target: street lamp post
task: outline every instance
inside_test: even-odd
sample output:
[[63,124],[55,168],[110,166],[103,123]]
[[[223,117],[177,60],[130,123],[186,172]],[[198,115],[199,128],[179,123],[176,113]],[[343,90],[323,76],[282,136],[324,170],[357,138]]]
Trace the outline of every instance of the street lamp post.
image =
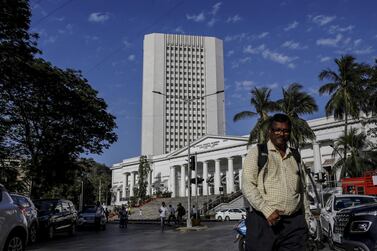
[[[191,218],[191,179],[190,158],[190,142],[191,138],[190,127],[190,120],[189,122],[190,114],[190,106],[191,102],[196,101],[194,100],[202,99],[206,97],[219,94],[224,92],[224,90],[220,90],[213,93],[194,98],[189,99],[189,98],[185,99],[177,96],[172,96],[175,98],[182,101],[187,103],[188,112],[187,127],[187,135],[188,141],[187,145],[188,149],[187,158],[187,172],[188,178],[187,182],[188,194],[188,212],[186,224],[187,229],[192,227]],[[152,91],[153,93],[161,95],[166,97],[170,97],[169,96],[161,92],[157,91]]]

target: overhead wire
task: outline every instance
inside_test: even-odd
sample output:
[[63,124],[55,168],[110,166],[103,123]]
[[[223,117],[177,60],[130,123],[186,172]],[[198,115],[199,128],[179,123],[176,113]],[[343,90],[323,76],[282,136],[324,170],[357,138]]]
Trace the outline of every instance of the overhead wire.
[[[71,3],[73,2],[73,0],[69,0],[65,2],[61,5],[60,5],[48,13],[43,17],[39,19],[33,23],[33,27],[36,27],[37,26],[43,21],[55,13],[59,10],[65,7]],[[40,0],[37,4],[41,2]]]

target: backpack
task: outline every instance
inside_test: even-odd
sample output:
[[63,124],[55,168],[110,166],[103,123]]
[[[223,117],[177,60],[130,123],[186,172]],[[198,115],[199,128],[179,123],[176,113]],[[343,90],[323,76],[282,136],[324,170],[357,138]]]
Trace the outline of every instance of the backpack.
[[[268,151],[267,144],[259,144],[257,145],[258,149],[258,174],[259,174],[261,170],[265,165],[267,163],[268,157]],[[298,149],[289,147],[292,153],[292,154],[296,161],[298,165],[298,172],[299,176],[301,174],[299,164],[300,166],[301,160],[301,156],[298,150]]]

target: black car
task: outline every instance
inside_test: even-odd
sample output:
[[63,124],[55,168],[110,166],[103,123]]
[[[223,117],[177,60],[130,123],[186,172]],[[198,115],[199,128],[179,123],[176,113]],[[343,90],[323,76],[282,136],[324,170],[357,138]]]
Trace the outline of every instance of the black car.
[[377,203],[373,203],[344,209],[339,212],[335,219],[334,231],[342,234],[341,248],[345,250],[372,251],[377,251]]
[[38,210],[38,217],[40,228],[40,232],[46,236],[51,240],[57,232],[67,232],[72,235],[76,232],[77,216],[77,212],[72,202],[68,200],[60,199],[43,199],[34,201],[34,203]]
[[35,206],[32,201],[28,197],[18,194],[10,194],[11,197],[14,203],[18,206],[20,210],[24,215],[27,221],[29,238],[28,239],[30,244],[36,243],[37,239],[37,233],[39,228],[39,224],[37,216],[37,210]]

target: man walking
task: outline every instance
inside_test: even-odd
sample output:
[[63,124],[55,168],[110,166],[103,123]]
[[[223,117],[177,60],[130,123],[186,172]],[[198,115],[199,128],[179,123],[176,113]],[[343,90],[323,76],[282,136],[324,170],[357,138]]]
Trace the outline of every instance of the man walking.
[[185,216],[186,211],[184,207],[183,207],[181,203],[178,203],[177,208],[177,220],[179,225],[182,224],[183,218],[184,214]]
[[169,212],[168,223],[170,226],[170,221],[173,220],[176,225],[177,223],[176,217],[175,215],[175,211],[176,211],[174,207],[171,205],[169,205],[168,210]]
[[99,201],[97,201],[95,209],[95,230],[98,231],[100,229],[101,225],[101,220],[103,213],[104,215],[104,210]]
[[305,250],[307,235],[307,224],[305,218],[310,213],[304,189],[304,185],[302,179],[303,172],[297,160],[297,150],[288,147],[288,142],[290,138],[291,128],[291,122],[288,116],[284,114],[275,114],[270,121],[268,132],[269,136],[269,140],[265,146],[266,150],[265,156],[263,156],[268,158],[263,167],[258,166],[258,162],[261,158],[259,152],[262,147],[254,147],[250,149],[243,165],[242,188],[243,194],[251,205],[253,210],[249,212],[246,221],[247,226],[246,243],[246,250],[251,251],[289,251],[300,251]]
[[163,232],[164,230],[166,217],[167,215],[167,209],[165,203],[166,202],[162,202],[162,204],[159,210],[160,216],[161,231]]

